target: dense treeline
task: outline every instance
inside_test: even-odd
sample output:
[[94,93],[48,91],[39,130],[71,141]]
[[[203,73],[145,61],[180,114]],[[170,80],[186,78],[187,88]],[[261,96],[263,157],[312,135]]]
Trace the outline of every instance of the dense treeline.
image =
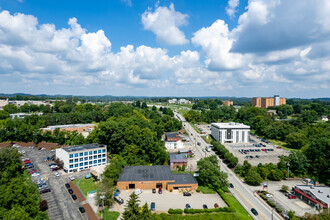
[[22,167],[24,167],[20,159],[20,155],[16,149],[12,148],[1,148],[0,151],[0,219],[35,219],[39,220],[43,219],[48,219],[48,216],[46,212],[41,212],[39,208],[39,203],[41,202],[41,198],[37,186],[31,181],[30,176]]
[[224,159],[224,162],[227,163],[229,167],[234,168],[238,163],[238,158],[233,155],[233,154],[229,152],[229,150],[225,148],[222,144],[214,140],[213,139],[211,143],[213,146],[213,150],[217,152],[218,155],[223,159]]

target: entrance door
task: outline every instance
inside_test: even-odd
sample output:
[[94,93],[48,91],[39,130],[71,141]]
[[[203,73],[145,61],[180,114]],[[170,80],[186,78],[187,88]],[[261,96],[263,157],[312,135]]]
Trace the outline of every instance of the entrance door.
[[129,184],[129,189],[135,189],[135,184]]
[[162,183],[157,183],[156,186],[156,188],[162,188]]

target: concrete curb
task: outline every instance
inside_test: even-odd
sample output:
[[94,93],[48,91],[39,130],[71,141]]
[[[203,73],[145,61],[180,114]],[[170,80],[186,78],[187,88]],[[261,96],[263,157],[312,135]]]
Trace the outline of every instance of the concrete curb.
[[[256,197],[267,206],[271,209],[269,210],[276,209],[272,207],[263,199],[255,192],[253,192],[254,196]],[[276,210],[274,211],[275,215],[276,215],[281,219],[286,220],[280,215],[279,214]]]

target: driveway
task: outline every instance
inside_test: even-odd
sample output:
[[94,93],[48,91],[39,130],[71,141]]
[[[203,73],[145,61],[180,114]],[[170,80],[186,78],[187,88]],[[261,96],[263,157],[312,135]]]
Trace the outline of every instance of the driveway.
[[[153,194],[151,190],[143,190],[143,193],[139,195],[140,205],[141,206],[147,202],[150,209],[151,202],[155,202],[155,212],[167,212],[170,208],[175,209],[184,209],[186,204],[190,204],[191,208],[202,209],[203,204],[205,204],[210,208],[214,208],[214,203],[218,203],[219,207],[228,207],[218,194],[209,194],[195,193],[197,192],[192,193],[192,196],[182,196],[184,195],[176,190],[172,191],[174,192],[163,191],[163,194],[158,194],[158,190],[156,194]],[[119,196],[125,201],[123,205],[119,205],[116,202],[109,210],[123,212],[130,195],[134,191],[130,190],[122,190]]]

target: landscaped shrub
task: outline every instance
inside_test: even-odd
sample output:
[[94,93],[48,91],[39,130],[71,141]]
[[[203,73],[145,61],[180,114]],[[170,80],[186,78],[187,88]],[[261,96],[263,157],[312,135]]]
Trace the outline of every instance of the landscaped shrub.
[[281,209],[278,207],[275,208],[278,213],[282,213],[282,209]]
[[201,192],[201,191],[200,187],[197,187],[196,192]]
[[189,214],[204,213],[221,212],[233,212],[233,209],[228,207],[219,207],[221,208],[207,209],[184,209],[184,213]]
[[276,207],[276,206],[272,201],[268,200],[267,199],[267,203],[272,207]]
[[182,214],[183,212],[183,210],[181,209],[169,209],[168,212],[170,214]]

